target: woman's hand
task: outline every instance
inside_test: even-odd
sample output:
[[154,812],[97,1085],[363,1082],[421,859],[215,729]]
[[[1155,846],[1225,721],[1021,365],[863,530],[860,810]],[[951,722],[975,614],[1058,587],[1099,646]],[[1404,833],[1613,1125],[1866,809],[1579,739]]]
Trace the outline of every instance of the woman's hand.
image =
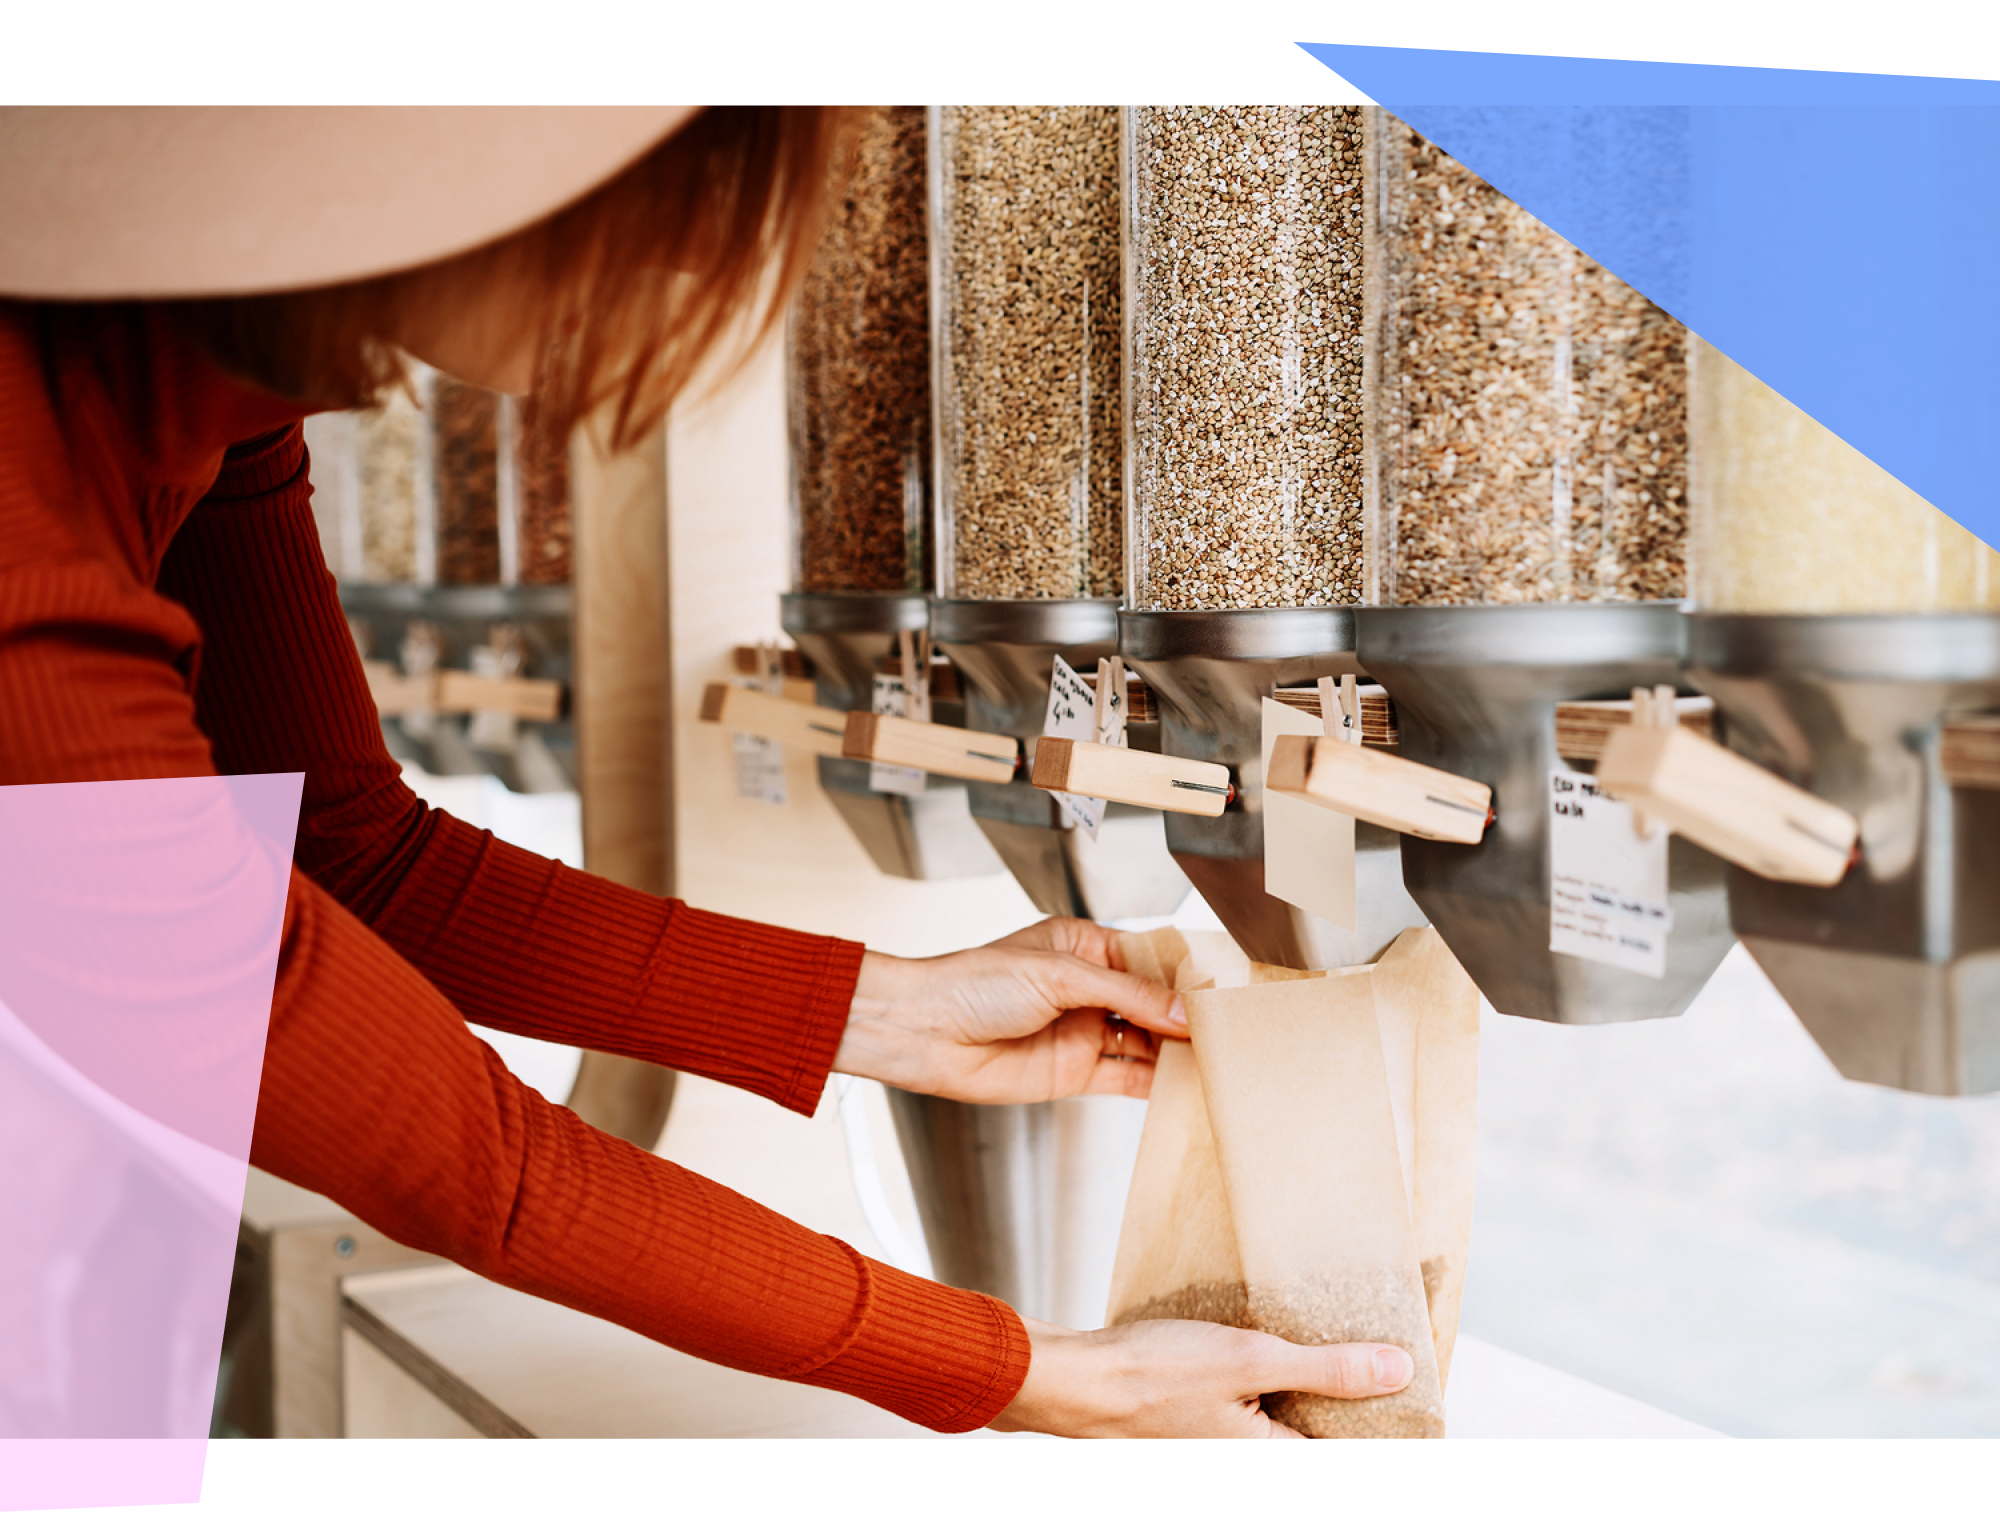
[[1369,1343],[1304,1346],[1262,1333],[1202,1322],[1167,1320],[1141,1322],[1090,1332],[1077,1332],[1023,1318],[1032,1342],[1032,1361],[1022,1389],[991,1426],[1002,1431],[1032,1431],[1074,1437],[1299,1437],[1263,1413],[1261,1395],[1294,1390],[1354,1400],[1393,1393],[1413,1378],[1413,1361],[1401,1347]]
[[1186,1013],[1172,989],[1118,969],[1112,933],[1084,920],[1053,918],[985,947],[918,961],[867,953],[833,1069],[923,1093],[971,1102],[1033,1102],[1090,1092],[1145,1097],[1149,1092],[1157,1049],[1152,1034],[1186,1038]]

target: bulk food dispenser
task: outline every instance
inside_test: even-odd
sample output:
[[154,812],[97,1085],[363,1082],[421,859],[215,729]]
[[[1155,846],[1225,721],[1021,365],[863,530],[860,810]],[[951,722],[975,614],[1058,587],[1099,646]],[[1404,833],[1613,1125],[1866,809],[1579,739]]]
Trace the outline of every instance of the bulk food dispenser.
[[[970,820],[965,783],[934,774],[885,775],[842,755],[842,714],[876,709],[878,673],[902,671],[905,656],[929,688],[928,543],[931,413],[925,203],[925,110],[917,105],[863,111],[845,188],[791,310],[787,338],[794,533],[793,591],[781,599],[781,625],[812,665],[816,700],[831,721],[815,736],[808,719],[796,741],[815,752],[821,787],[880,870],[907,879],[964,877],[998,872],[1001,866]],[[961,704],[942,696],[935,705],[938,719],[956,724]]]
[[411,391],[395,390],[377,410],[322,413],[305,421],[316,522],[392,753],[435,774],[493,774],[517,792],[564,791],[575,786],[575,732],[564,714],[563,693],[572,673],[571,505],[566,444],[542,428],[533,400],[517,401],[416,366]]
[[1853,864],[1830,888],[1778,881],[1737,866],[1729,874],[1730,905],[1736,933],[1833,1062],[1848,1078],[1943,1094],[2000,1090],[2000,556],[1713,347],[1695,342],[1692,375],[1694,614],[1689,618],[1688,677],[1715,700],[1725,741],[1752,760],[1854,815],[1859,833]]
[[[1258,961],[1308,970],[1370,961],[1420,914],[1403,893],[1396,834],[1369,824],[1336,824],[1312,807],[1265,794],[1263,744],[1274,692],[1356,672],[1352,605],[1363,597],[1361,133],[1359,110],[1345,107],[1126,107],[1121,142],[1125,264],[1125,449],[1129,610],[1120,616],[1119,649],[1157,696],[1164,753],[1227,767],[1227,804],[1166,814],[1167,841],[1176,860],[1244,949]],[[1312,910],[1268,892],[1267,850],[1338,860],[1338,838],[1352,837],[1352,908]]]
[[[1027,777],[1044,724],[1058,660],[1089,677],[1115,650],[1119,566],[1116,108],[1097,107],[955,107],[898,119],[898,142],[922,145],[928,162],[928,270],[897,264],[899,287],[918,280],[928,287],[929,334],[911,334],[896,367],[927,358],[924,429],[935,423],[935,567],[940,599],[895,624],[925,629],[923,651],[935,640],[965,694],[961,718],[891,725],[851,713],[837,768],[862,774],[958,762],[969,779],[971,824],[1045,913],[1111,919],[1172,913],[1187,887],[1167,855],[1157,812],[1107,814],[1095,840]],[[1084,1328],[1102,1323],[1121,1202],[1144,1112],[1138,1102],[1098,1097],[1029,1105],[971,1105],[890,1089],[889,1102],[937,1278],[1002,1297],[1026,1312]],[[822,597],[790,597],[786,625],[828,677],[834,652],[813,612]]]
[[[1020,743],[1021,769],[1010,780],[971,785],[971,812],[1039,910],[1105,920],[1170,915],[1188,887],[1168,856],[1157,810],[1109,805],[1094,835],[1030,780],[1058,660],[1087,679],[1114,657],[1123,571],[1117,108],[1096,106],[1041,107],[932,107],[929,122],[931,309],[935,418],[937,599],[931,606],[932,636],[964,681],[967,726]],[[1129,726],[1137,744],[1152,745],[1157,728],[1143,718]]]

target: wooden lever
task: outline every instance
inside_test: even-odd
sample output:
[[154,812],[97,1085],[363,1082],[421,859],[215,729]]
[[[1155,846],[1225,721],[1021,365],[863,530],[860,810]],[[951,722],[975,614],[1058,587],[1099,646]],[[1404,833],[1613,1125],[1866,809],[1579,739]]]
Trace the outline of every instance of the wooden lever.
[[379,716],[390,717],[415,712],[435,710],[437,686],[434,672],[413,678],[402,674],[393,662],[385,660],[363,660],[363,667],[372,699]]
[[1940,757],[1943,776],[1955,788],[2000,789],[2000,715],[1980,715],[1947,720],[1942,731]]
[[844,711],[816,706],[726,683],[710,683],[704,691],[699,717],[705,722],[721,724],[731,730],[779,742],[784,748],[818,756],[838,756],[842,753],[847,717]]
[[1012,781],[1020,756],[1019,743],[1009,737],[894,716],[855,711],[846,715],[841,755],[847,758],[910,768],[981,782],[1004,783]]
[[1491,790],[1487,785],[1411,761],[1327,737],[1282,736],[1273,743],[1266,787],[1404,833],[1436,841],[1477,844],[1491,820]]
[[415,677],[404,676],[389,661],[371,660],[362,663],[378,715],[391,716],[426,710],[444,713],[495,712],[534,722],[550,722],[561,718],[562,685],[554,680],[516,677],[494,678],[457,670],[439,670]]
[[521,719],[540,722],[554,721],[560,717],[561,685],[553,680],[515,677],[491,678],[464,671],[442,670],[437,672],[437,710],[443,713],[489,711],[506,713]]
[[1220,816],[1234,796],[1228,766],[1117,746],[1043,736],[1037,745],[1032,780],[1036,787],[1097,799],[1207,817]]
[[1690,730],[1649,722],[1617,726],[1609,732],[1596,765],[1598,783],[1641,815],[1662,821],[1675,833],[1721,857],[1769,879],[1823,887],[1837,885],[1852,862],[1859,828],[1856,817]]

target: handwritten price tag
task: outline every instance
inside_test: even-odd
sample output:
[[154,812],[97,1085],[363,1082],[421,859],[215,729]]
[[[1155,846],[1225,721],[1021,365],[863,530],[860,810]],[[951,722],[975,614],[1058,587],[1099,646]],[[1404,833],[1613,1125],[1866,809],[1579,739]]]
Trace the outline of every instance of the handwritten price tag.
[[1664,975],[1672,914],[1668,899],[1668,830],[1656,825],[1643,837],[1635,831],[1630,807],[1608,796],[1592,775],[1558,768],[1550,778],[1551,924],[1550,951],[1594,960],[1656,979]]

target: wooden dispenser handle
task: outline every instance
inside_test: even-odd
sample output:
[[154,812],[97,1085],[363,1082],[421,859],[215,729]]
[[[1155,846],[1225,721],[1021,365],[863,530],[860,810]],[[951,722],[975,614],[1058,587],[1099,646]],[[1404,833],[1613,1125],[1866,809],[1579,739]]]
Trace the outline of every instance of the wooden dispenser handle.
[[1947,720],[1942,731],[1940,755],[1942,775],[1953,787],[1991,790],[2000,789],[2000,715],[1977,715]]
[[501,678],[484,677],[467,671],[441,670],[435,673],[437,680],[436,709],[442,713],[489,711],[506,713],[532,722],[550,722],[561,718],[561,684],[553,680],[515,677]]
[[854,711],[846,715],[841,755],[846,758],[917,769],[952,777],[996,784],[1012,781],[1020,756],[1020,745],[1010,737],[888,715]]
[[392,716],[425,710],[448,714],[488,711],[502,713],[531,722],[553,722],[561,717],[562,685],[549,679],[512,677],[496,678],[458,670],[437,670],[413,677],[401,674],[391,661],[365,660],[362,665],[378,715]]
[[363,660],[363,668],[373,702],[379,716],[388,717],[423,711],[434,711],[437,703],[437,685],[435,672],[415,677],[406,676],[389,660]]
[[1853,861],[1859,827],[1853,814],[1814,795],[1692,731],[1662,723],[1662,711],[1633,724],[1612,728],[1598,759],[1596,773],[1600,785],[1639,813],[1664,823],[1674,832],[1731,862],[1769,879],[1823,887],[1838,885]]
[[1035,787],[1109,801],[1206,817],[1221,816],[1234,795],[1227,766],[1116,746],[1045,736],[1037,744],[1032,781]]
[[1464,844],[1478,844],[1492,818],[1492,791],[1487,785],[1411,761],[1329,737],[1281,736],[1273,744],[1266,786],[1374,824],[1426,839]]
[[703,722],[721,724],[733,731],[776,741],[787,749],[818,756],[841,756],[846,726],[846,714],[841,710],[816,706],[726,683],[711,683],[705,688],[699,716]]

